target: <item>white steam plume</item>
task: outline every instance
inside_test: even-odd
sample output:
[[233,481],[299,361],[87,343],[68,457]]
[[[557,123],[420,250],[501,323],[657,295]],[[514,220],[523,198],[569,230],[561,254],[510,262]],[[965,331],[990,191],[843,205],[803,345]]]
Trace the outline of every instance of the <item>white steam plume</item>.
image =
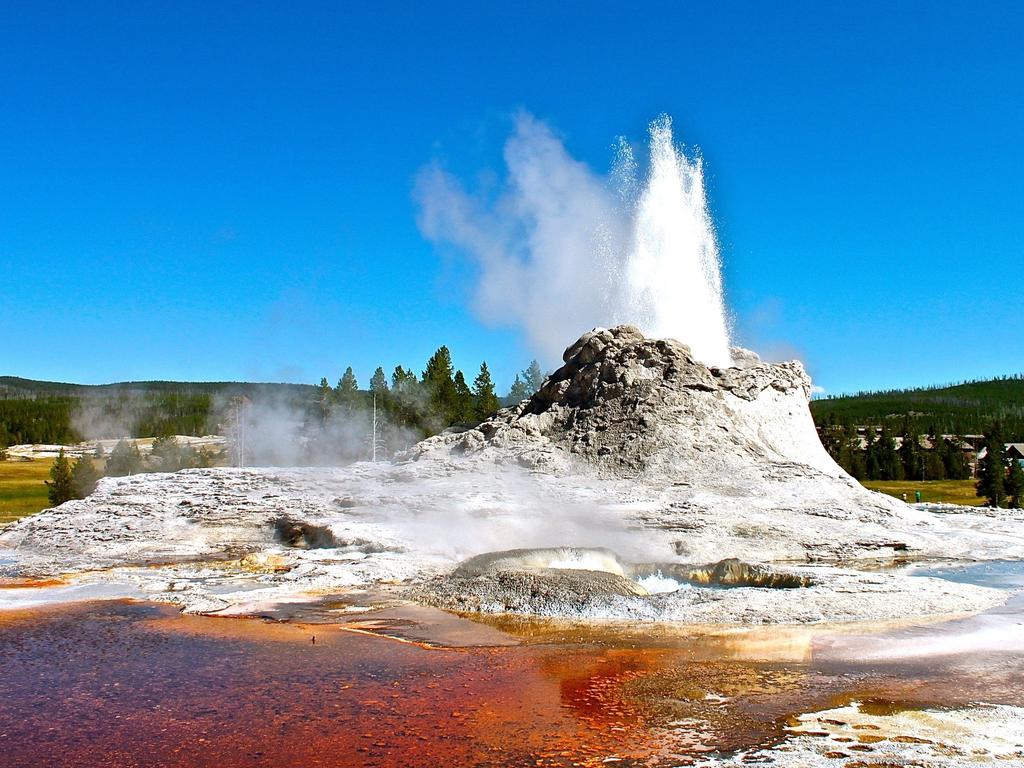
[[640,179],[636,160],[625,141],[621,141],[613,173],[603,177],[570,156],[548,126],[529,115],[520,115],[503,151],[508,174],[500,196],[491,202],[469,195],[458,180],[435,164],[420,171],[415,190],[421,231],[431,241],[451,243],[474,258],[481,267],[474,308],[485,322],[520,326],[541,355],[556,360],[565,344],[593,326],[633,323],[650,336],[675,338],[689,345],[698,359],[710,365],[730,365],[728,324],[723,302],[719,252],[705,195],[701,160],[689,158],[673,145],[671,122],[666,116],[650,124],[650,162],[645,178]]

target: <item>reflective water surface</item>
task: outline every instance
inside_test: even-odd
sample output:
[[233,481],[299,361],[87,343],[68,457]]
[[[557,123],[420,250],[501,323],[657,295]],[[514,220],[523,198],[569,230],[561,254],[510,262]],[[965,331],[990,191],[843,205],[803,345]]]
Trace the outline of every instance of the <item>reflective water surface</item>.
[[[501,618],[485,624],[422,608],[402,607],[344,617],[345,625],[277,621],[181,616],[175,609],[141,602],[109,601],[0,612],[0,765],[101,766],[510,766],[681,765],[755,745],[777,744],[793,714],[861,702],[880,711],[987,703],[1024,704],[1024,648],[1010,643],[974,652],[969,645],[938,653],[898,653],[929,638],[962,638],[981,628],[1021,626],[1021,604],[1018,598],[1008,607],[974,619],[910,628],[786,628],[696,634],[613,625],[584,628]],[[886,646],[895,653],[872,656],[865,651]]]

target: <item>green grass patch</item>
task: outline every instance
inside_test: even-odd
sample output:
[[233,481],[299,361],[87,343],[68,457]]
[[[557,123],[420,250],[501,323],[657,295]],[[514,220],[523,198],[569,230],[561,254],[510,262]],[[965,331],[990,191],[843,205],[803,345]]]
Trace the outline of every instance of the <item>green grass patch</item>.
[[0,461],[0,526],[18,518],[36,513],[50,506],[48,498],[48,489],[44,481],[48,479],[53,459],[38,459],[29,461]]
[[982,506],[985,500],[975,495],[975,479],[967,480],[917,481],[861,481],[865,487],[899,498],[905,493],[909,502],[915,501],[915,491],[921,491],[923,503],[948,503],[969,506]]

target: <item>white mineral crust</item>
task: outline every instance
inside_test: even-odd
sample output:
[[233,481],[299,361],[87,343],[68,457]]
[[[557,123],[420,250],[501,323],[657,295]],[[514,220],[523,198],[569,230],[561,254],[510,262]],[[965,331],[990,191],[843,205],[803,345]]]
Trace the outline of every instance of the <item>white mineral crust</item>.
[[[812,573],[816,585],[802,589],[686,589],[653,595],[523,604],[520,609],[548,615],[719,623],[805,622],[901,618],[980,610],[1003,601],[1005,592],[859,567],[901,559],[923,560],[1024,558],[1024,518],[1001,511],[928,511],[864,489],[833,462],[819,442],[808,408],[810,382],[799,363],[767,364],[740,350],[733,368],[709,368],[693,360],[687,347],[672,340],[648,340],[629,325],[589,332],[566,351],[565,365],[549,377],[537,394],[470,430],[446,433],[423,441],[392,463],[361,463],[342,468],[200,469],[103,479],[93,495],[15,522],[0,533],[0,573],[43,576],[70,574],[73,582],[116,582],[195,611],[256,611],[261,605],[386,583],[418,587],[479,553],[530,547],[606,547],[628,562],[708,563],[731,557]],[[280,521],[328,530],[331,547],[305,548],[281,539]],[[512,609],[498,601],[477,610]]]

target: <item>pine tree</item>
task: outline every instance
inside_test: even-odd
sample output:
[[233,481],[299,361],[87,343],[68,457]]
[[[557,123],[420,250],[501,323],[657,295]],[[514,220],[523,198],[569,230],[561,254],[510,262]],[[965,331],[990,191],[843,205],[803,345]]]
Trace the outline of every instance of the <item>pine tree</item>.
[[382,367],[377,367],[370,381],[370,390],[375,393],[383,393],[389,391],[387,379]]
[[515,403],[519,402],[530,397],[532,393],[527,383],[522,380],[517,373],[509,392],[508,399]]
[[980,461],[978,474],[980,478],[976,484],[976,495],[986,499],[988,505],[994,507],[1003,507],[1006,502],[1006,465],[1003,454],[1003,442],[1000,425],[994,423],[987,432],[985,438],[986,456]]
[[72,479],[71,466],[62,448],[50,471],[50,480],[45,481],[49,489],[48,494],[49,501],[53,506],[57,506],[75,497]]
[[1010,468],[1004,485],[1009,507],[1015,509],[1019,509],[1024,507],[1024,467],[1018,459],[1010,459]]
[[208,468],[214,466],[214,456],[210,449],[204,446],[200,448],[196,454],[193,466],[197,468]]
[[350,414],[357,408],[359,399],[358,382],[351,366],[348,366],[342,376],[338,381],[333,394],[336,402],[340,404],[346,414]]
[[474,398],[461,370],[455,372],[454,381],[454,401],[455,405],[454,414],[454,419],[456,423],[468,424],[473,422],[475,414],[474,405]]
[[339,380],[335,391],[339,395],[344,398],[352,395],[358,391],[358,385],[356,377],[351,366],[348,366],[343,375]]
[[153,444],[149,455],[150,461],[150,467],[152,467],[154,461],[160,470],[171,472],[175,471],[179,468],[177,465],[177,444],[175,438],[169,436],[157,438]]
[[899,456],[895,448],[893,438],[887,427],[883,423],[876,449],[879,467],[880,479],[887,480],[903,480],[903,468]]
[[498,399],[495,393],[494,386],[486,362],[482,362],[479,374],[474,381],[475,413],[478,420],[482,421],[495,413],[499,407]]
[[863,472],[856,459],[856,453],[859,446],[859,441],[856,429],[852,422],[847,419],[841,425],[837,438],[838,442],[835,459],[842,469],[853,476],[859,479],[863,476]]
[[903,467],[904,477],[911,480],[922,480],[924,466],[919,434],[913,426],[909,425],[904,428],[902,445],[899,450],[899,456]]
[[415,391],[419,384],[417,377],[411,370],[404,369],[401,365],[396,366],[392,375],[392,391],[399,394],[410,394]]
[[75,462],[71,470],[71,480],[74,497],[80,499],[87,497],[95,490],[100,474],[90,457],[83,454]]
[[428,361],[426,368],[423,373],[422,382],[428,394],[431,416],[433,420],[446,426],[452,423],[455,407],[453,369],[450,352],[446,346],[440,346]]
[[141,470],[143,464],[140,452],[135,444],[122,439],[113,448],[105,468],[107,475],[115,477],[135,474]]
[[932,446],[931,450],[926,452],[924,456],[924,471],[925,479],[930,480],[941,480],[946,479],[944,455],[947,450],[945,447],[946,441],[942,436],[933,432],[931,436]]
[[958,435],[954,435],[952,440],[943,441],[943,459],[945,475],[948,479],[960,480],[969,479],[971,471],[965,458],[963,448],[964,440]]
[[326,377],[322,377],[319,387],[318,398],[318,408],[321,421],[325,421],[329,418],[331,410],[331,404],[333,393],[328,381]]
[[535,358],[528,367],[522,372],[523,376],[523,380],[531,395],[539,390],[543,383],[544,377],[538,362]]
[[867,479],[874,480],[879,479],[880,474],[880,470],[876,448],[877,443],[875,439],[876,435],[874,426],[867,426],[865,429],[865,447],[864,451],[865,459],[865,475]]

